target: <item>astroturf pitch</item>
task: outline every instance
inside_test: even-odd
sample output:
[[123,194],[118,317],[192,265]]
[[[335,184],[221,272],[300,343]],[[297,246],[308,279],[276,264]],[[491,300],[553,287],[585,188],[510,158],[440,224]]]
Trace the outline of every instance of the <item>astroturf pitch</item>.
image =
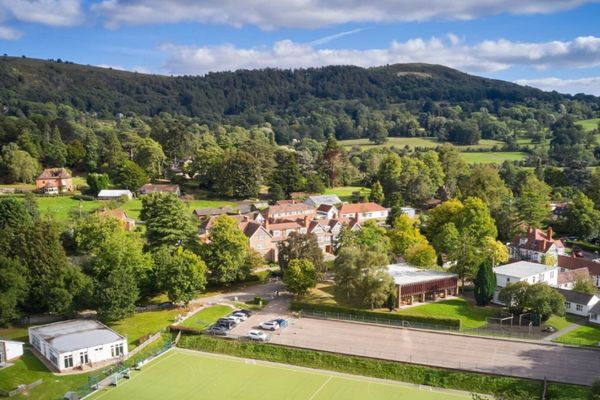
[[144,366],[140,372],[134,371],[131,378],[121,380],[117,386],[102,390],[91,396],[90,400],[163,400],[167,399],[190,400],[210,399],[214,398],[233,400],[237,399],[250,400],[323,400],[327,399],[350,400],[358,399],[381,400],[448,400],[471,399],[467,394],[450,391],[439,391],[430,388],[379,380],[283,365],[173,349],[150,363]]

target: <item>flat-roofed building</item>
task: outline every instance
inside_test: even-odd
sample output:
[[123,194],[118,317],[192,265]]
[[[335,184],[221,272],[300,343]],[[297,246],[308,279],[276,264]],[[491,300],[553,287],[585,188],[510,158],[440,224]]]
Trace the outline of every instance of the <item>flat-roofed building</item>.
[[511,263],[493,268],[496,278],[496,289],[492,302],[499,304],[503,304],[498,297],[501,290],[509,284],[523,281],[532,284],[542,282],[554,287],[558,286],[558,277],[559,271],[558,267],[527,261],[520,261]]
[[118,360],[128,354],[127,342],[126,338],[112,330],[100,322],[92,320],[68,320],[29,328],[29,342],[49,363],[59,371],[70,370],[77,367],[82,368],[100,363],[106,363]]
[[405,263],[394,264],[388,265],[388,272],[395,281],[397,296],[396,308],[404,304],[411,304],[415,301],[423,302],[427,300],[434,300],[439,297],[445,298],[450,295],[456,295],[458,291],[458,275],[453,273],[437,270],[421,269]]

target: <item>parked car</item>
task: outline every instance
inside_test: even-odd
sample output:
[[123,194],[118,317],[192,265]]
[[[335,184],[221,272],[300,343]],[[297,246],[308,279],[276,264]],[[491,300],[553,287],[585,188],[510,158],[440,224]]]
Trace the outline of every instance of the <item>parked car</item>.
[[230,330],[236,325],[234,321],[228,320],[219,319],[215,324],[215,325],[222,326]]
[[261,329],[274,331],[279,329],[280,327],[279,323],[275,320],[269,320],[271,321],[266,321],[261,323],[259,326]]
[[288,326],[288,324],[287,320],[280,318],[273,320],[277,322],[280,328],[284,328]]
[[234,314],[237,313],[242,313],[246,315],[248,317],[254,314],[253,313],[251,310],[249,310],[245,309],[235,310]]
[[228,329],[224,326],[215,324],[216,325],[211,326],[206,332],[207,334],[214,335],[224,336],[228,335],[230,330]]
[[230,315],[239,318],[240,318],[241,321],[244,321],[248,319],[248,315],[244,314],[246,313],[237,312],[237,311],[233,313]]
[[574,256],[579,258],[584,257],[584,254],[582,249],[577,247],[574,247],[572,250],[572,252]]
[[238,317],[233,315],[229,315],[222,318],[220,319],[223,320],[229,320],[234,322],[235,324],[239,324],[241,322],[241,318]]
[[250,330],[248,333],[247,337],[251,340],[259,341],[264,342],[268,340],[268,335],[264,332],[257,330]]
[[548,333],[552,333],[556,332],[556,328],[555,328],[552,326],[546,326],[541,330],[544,332]]

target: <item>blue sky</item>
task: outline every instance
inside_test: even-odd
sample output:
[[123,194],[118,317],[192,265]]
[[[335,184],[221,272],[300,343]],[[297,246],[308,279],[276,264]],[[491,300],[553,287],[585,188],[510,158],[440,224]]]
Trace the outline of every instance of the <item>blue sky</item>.
[[372,66],[402,62],[423,62],[447,65],[471,73],[569,93],[583,92],[600,95],[600,2],[581,0],[424,0],[417,1],[375,0],[368,2],[355,0],[92,0],[0,0],[0,53],[39,58],[58,58],[80,63],[169,75],[202,74],[212,71],[269,67],[293,68],[338,64]]

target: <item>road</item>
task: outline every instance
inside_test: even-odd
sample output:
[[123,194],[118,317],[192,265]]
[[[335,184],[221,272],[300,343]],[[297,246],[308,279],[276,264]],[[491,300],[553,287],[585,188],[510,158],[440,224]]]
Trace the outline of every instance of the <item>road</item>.
[[515,341],[378,326],[357,323],[307,318],[296,319],[290,316],[288,310],[288,302],[286,298],[278,298],[269,303],[265,309],[251,317],[233,330],[232,334],[243,335],[263,321],[280,316],[288,318],[289,326],[280,332],[274,333],[271,338],[272,343],[318,350],[433,366],[536,379],[545,379],[558,382],[581,384],[590,384],[600,377],[600,351],[592,349],[565,347],[557,345]]

